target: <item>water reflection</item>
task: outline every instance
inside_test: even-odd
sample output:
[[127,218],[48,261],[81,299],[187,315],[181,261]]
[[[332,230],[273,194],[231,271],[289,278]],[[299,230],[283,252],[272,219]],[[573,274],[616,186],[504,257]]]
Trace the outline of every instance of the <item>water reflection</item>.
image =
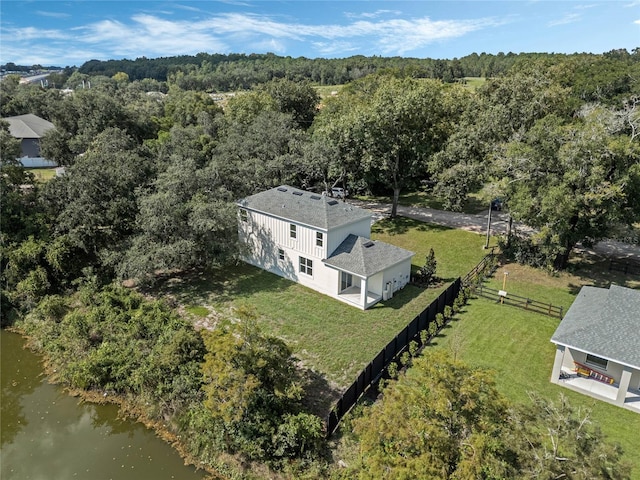
[[32,353],[22,349],[22,340],[18,335],[0,331],[2,363],[2,409],[1,422],[2,442],[0,478],[4,480],[19,479],[48,480],[53,478],[98,480],[105,479],[164,479],[203,478],[204,474],[184,465],[177,453],[141,424],[117,419],[117,407],[80,403],[41,378],[38,360]]

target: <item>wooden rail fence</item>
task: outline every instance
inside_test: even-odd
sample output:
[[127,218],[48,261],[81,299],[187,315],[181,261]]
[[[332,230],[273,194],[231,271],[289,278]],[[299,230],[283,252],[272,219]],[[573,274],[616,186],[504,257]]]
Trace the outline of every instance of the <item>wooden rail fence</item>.
[[549,303],[542,302],[532,299],[512,294],[501,295],[501,291],[479,284],[474,290],[475,294],[481,297],[490,299],[505,304],[514,306],[546,315],[562,319],[563,315],[563,306],[556,306]]

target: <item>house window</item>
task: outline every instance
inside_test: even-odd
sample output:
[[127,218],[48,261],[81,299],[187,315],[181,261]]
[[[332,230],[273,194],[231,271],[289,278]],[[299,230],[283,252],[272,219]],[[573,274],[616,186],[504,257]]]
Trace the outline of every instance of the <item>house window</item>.
[[586,364],[592,366],[605,370],[607,370],[608,362],[609,361],[605,359],[594,355],[588,354],[586,356]]
[[296,239],[297,237],[297,226],[294,224],[290,224],[290,238]]
[[285,259],[285,253],[283,249],[278,249],[278,258],[280,261],[284,261]]
[[352,274],[350,274],[346,272],[341,272],[341,286],[340,290],[343,291],[353,285],[353,279]]
[[321,232],[316,232],[316,246],[321,247],[323,247],[323,233]]
[[312,276],[313,272],[313,260],[302,257],[299,257],[299,264],[300,272]]
[[240,212],[240,217],[241,221],[246,222],[248,221],[248,214],[246,210],[245,209],[241,209]]

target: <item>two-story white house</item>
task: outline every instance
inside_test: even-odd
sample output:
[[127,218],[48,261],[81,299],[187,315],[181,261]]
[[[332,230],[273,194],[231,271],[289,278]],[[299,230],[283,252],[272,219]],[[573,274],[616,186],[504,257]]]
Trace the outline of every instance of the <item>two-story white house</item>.
[[367,309],[379,301],[392,297],[394,292],[403,287],[409,282],[413,252],[382,242],[370,240],[372,216],[365,210],[332,198],[297,189],[289,186],[280,186],[248,197],[239,201],[239,237],[248,249],[244,258],[246,262],[362,309]]

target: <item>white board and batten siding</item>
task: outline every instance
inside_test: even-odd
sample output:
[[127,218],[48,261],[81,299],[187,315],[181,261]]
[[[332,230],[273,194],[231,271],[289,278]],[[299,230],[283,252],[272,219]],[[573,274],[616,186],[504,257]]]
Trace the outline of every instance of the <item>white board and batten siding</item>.
[[[333,295],[337,294],[332,287],[338,285],[338,272],[325,266],[321,260],[325,258],[327,254],[328,236],[326,231],[246,209],[247,215],[247,222],[239,221],[240,238],[250,247],[245,259],[248,263],[326,294]],[[312,275],[308,275],[300,271],[300,256],[312,260]],[[323,247],[316,246],[316,232],[321,232],[323,236]],[[296,238],[291,238],[291,224],[296,225]],[[279,258],[279,249],[284,251],[284,259]]]

